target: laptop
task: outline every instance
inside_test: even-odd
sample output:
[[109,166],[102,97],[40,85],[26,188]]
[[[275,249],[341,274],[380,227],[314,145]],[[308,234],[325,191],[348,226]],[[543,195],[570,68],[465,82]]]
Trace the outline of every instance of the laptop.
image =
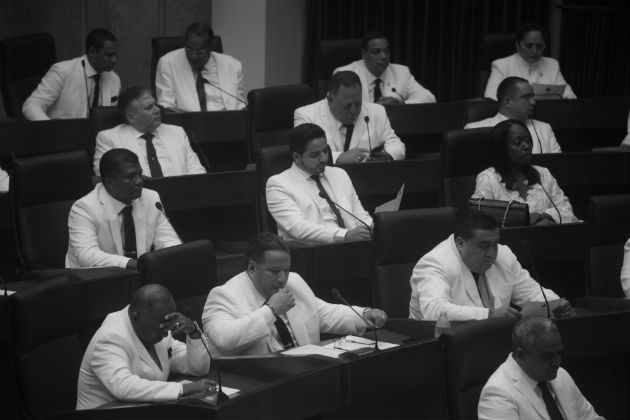
[[548,100],[563,99],[563,95],[566,88],[565,84],[560,85],[531,83],[534,93],[534,100]]

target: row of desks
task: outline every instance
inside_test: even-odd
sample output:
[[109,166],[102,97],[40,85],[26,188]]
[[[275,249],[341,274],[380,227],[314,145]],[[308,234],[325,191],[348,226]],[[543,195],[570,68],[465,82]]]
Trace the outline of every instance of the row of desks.
[[[535,118],[550,123],[564,151],[589,151],[594,147],[618,146],[627,131],[627,117],[630,106],[630,97],[614,98],[591,98],[567,101],[541,101],[537,105]],[[423,104],[387,107],[387,112],[393,128],[406,144],[409,158],[414,158],[419,152],[439,152],[439,146],[443,132],[462,128],[468,122],[493,116],[496,112],[496,103],[455,102],[451,103]],[[184,127],[194,145],[204,150],[213,171],[242,168],[254,154],[248,144],[249,131],[248,122],[248,111],[219,111],[173,114],[165,114],[163,122]],[[87,150],[93,152],[97,129],[91,119],[74,119],[33,122],[15,121],[0,123],[0,155],[12,153],[17,155],[49,153],[72,150]],[[279,130],[292,127],[274,127]]]
[[[230,400],[216,405],[211,405],[192,401],[166,404],[110,404],[108,408],[61,414],[59,418],[302,418],[318,415],[324,418],[448,418],[445,370],[444,343],[433,338],[433,322],[392,319],[380,333],[380,341],[396,343],[399,347],[345,360],[331,359],[320,356],[295,357],[279,356],[236,358],[219,358],[224,385],[241,389]],[[622,360],[630,354],[630,311],[597,314],[582,310],[582,315],[557,321],[564,343],[564,365],[569,364],[574,377],[581,378],[584,373],[596,369],[617,358]],[[629,414],[624,405],[630,395],[628,384],[619,381],[597,384],[602,392],[589,392],[593,387],[579,381],[576,382],[601,416],[616,417]],[[488,348],[487,353],[501,353],[500,358],[506,358],[510,348]],[[512,323],[506,322],[502,331],[508,343]],[[620,379],[628,370],[628,364],[620,363]],[[590,366],[579,365],[586,360],[592,361]],[[608,327],[612,327],[620,334],[612,334]],[[454,328],[466,328],[462,325]]]

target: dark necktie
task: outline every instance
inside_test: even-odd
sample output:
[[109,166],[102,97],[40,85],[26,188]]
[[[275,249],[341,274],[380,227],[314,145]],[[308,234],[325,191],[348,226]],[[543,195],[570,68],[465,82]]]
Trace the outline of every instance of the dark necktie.
[[203,66],[197,69],[196,88],[201,111],[207,111],[207,102],[204,83],[204,79],[202,73]]
[[129,258],[136,259],[137,257],[136,239],[135,230],[135,226],[132,215],[132,211],[133,207],[130,205],[126,205],[121,212],[123,216],[124,247],[124,256]]
[[296,346],[292,338],[289,330],[287,326],[284,322],[280,317],[276,315],[275,317],[276,319],[274,324],[277,330],[283,345],[285,349],[296,347]]
[[320,192],[324,197],[328,204],[332,210],[337,220],[337,224],[338,224],[340,228],[345,228],[345,224],[337,207],[332,201],[325,189],[324,189],[319,175],[312,175],[311,178],[315,181]]
[[146,140],[146,145],[147,155],[151,177],[163,177],[162,169],[158,160],[155,148],[152,142],[154,135],[150,133],[145,133],[140,137]]
[[376,103],[382,97],[382,93],[380,87],[381,79],[377,78],[374,82],[375,85],[374,90],[374,102]]
[[354,125],[352,124],[343,124],[346,129],[345,140],[344,147],[344,151],[348,151],[349,149],[350,144],[353,132]]
[[100,93],[100,80],[101,76],[100,74],[96,74],[92,76],[93,79],[95,84],[93,92],[92,104],[90,109],[92,109],[98,106],[99,99]]
[[541,380],[538,384],[539,389],[541,390],[543,399],[549,416],[551,420],[564,420],[564,419],[555,400],[551,394],[545,382]]

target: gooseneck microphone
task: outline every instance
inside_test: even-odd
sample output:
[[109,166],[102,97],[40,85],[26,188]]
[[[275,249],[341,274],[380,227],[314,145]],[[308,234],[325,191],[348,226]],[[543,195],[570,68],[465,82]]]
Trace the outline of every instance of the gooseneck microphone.
[[395,87],[392,87],[391,89],[392,93],[394,93],[398,95],[401,99],[402,103],[404,104],[405,101],[403,96],[399,94]]
[[90,114],[90,108],[89,91],[88,87],[86,71],[85,66],[85,60],[82,59],[81,62],[83,70],[85,88],[86,92],[86,113],[88,114],[85,116],[89,118]]
[[535,126],[534,121],[533,119],[528,120],[531,121],[532,125],[533,128],[536,135],[537,139],[540,149],[540,153],[542,154],[544,153],[541,141],[538,133]]
[[236,100],[245,105],[245,107],[248,107],[248,103],[235,95],[223,89],[217,85],[204,78],[203,79],[204,83],[206,83]]
[[161,202],[157,201],[156,203],[155,201],[155,206],[164,216],[168,222],[171,226],[171,227],[176,234],[181,243],[183,244],[184,242],[179,234],[168,217]]
[[327,197],[324,193],[320,191],[319,196],[324,199],[330,199],[330,202],[343,211],[348,214],[366,227],[368,230],[371,238],[373,237],[371,229],[366,223],[349,211],[342,207],[337,203],[330,198],[331,197]]
[[368,138],[370,153],[370,157],[372,157],[372,152],[371,139],[369,126],[369,122],[370,120],[368,115],[364,116],[364,122],[366,123]]
[[217,392],[217,404],[226,401],[230,398],[223,392],[222,387],[222,382],[220,368],[217,360],[213,358],[205,341],[203,332],[200,328],[197,322],[193,320],[193,323],[196,329],[201,335],[200,339],[204,347],[208,354],[211,361],[211,367],[214,366],[216,372],[218,389]]
[[191,130],[190,137],[195,145],[196,145],[198,150],[201,155],[206,166],[207,171],[210,171],[210,165],[206,155],[201,145],[197,140],[197,139],[195,135]]
[[540,185],[543,190],[550,201],[552,205],[558,214],[559,218],[559,224],[562,224],[562,216],[558,208],[547,191],[542,184],[542,179],[540,182]]
[[531,266],[533,270],[542,293],[545,303],[547,310],[547,318],[551,318],[551,314],[550,307],[549,303],[543,288],[533,260],[529,251],[529,244],[526,239],[522,239],[521,244],[525,252],[528,262]]
[[333,297],[334,297],[350,308],[368,327],[373,329],[374,339],[374,352],[377,352],[379,350],[378,345],[378,338],[376,328],[376,326],[371,324],[351,306],[342,296],[337,288],[330,289]]

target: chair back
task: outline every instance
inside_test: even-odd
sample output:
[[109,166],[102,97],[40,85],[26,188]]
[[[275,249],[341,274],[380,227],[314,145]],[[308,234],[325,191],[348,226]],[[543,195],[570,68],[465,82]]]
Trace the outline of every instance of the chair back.
[[620,194],[622,195],[609,195],[590,197],[587,220],[589,249],[587,262],[588,270],[588,292],[590,296],[607,297],[623,297],[624,294],[620,284],[620,273],[624,256],[624,244],[630,237],[630,195]]
[[403,210],[396,212],[385,212],[377,213],[374,218],[374,245],[375,251],[372,281],[373,294],[376,306],[383,309],[393,318],[405,318],[409,316],[410,281],[413,268],[419,259],[447,237],[454,229],[456,209],[449,207],[442,208]]
[[7,116],[14,118],[22,118],[22,106],[25,101],[36,88],[43,77],[56,60],[56,54],[55,41],[50,33],[39,33],[7,39],[0,41],[0,90]]
[[124,122],[116,106],[100,106],[92,109],[90,116],[94,139],[96,139],[97,134],[101,131],[113,128]]
[[139,258],[138,267],[140,272],[142,285],[153,283],[159,284],[167,288],[171,293],[180,312],[189,312],[193,319],[200,322],[205,302],[210,291],[217,283],[217,263],[213,244],[207,240],[199,240],[146,253]]
[[12,218],[19,259],[22,266],[33,268],[63,268],[65,264],[65,256],[68,246],[68,217],[70,209],[75,201],[88,193],[93,189],[91,164],[87,151],[76,151],[19,158],[13,159],[10,193]]
[[479,74],[478,91],[480,96],[483,97],[490,74],[491,65],[494,60],[511,55],[515,52],[515,39],[513,33],[490,33],[482,36],[482,39],[478,64]]
[[347,65],[354,61],[361,59],[361,41],[358,39],[343,39],[333,40],[327,39],[321,41],[319,49],[315,58],[315,88],[320,98],[324,97],[328,89],[328,83],[332,76],[334,70],[339,67]]
[[259,231],[263,231],[277,233],[277,226],[274,219],[268,209],[266,199],[266,183],[269,178],[291,167],[292,159],[288,146],[272,146],[262,148],[259,154],[257,166],[257,193],[258,219]]
[[486,157],[492,128],[477,128],[479,129],[456,130],[445,132],[441,145],[440,160],[440,178],[439,186],[440,202],[442,206],[450,206],[462,209],[466,207],[467,201],[474,192],[477,174],[488,167]]
[[32,418],[41,418],[56,412],[74,410],[76,401],[78,374],[84,351],[78,336],[78,321],[75,291],[71,281],[63,276],[36,285],[12,296],[13,300],[13,347],[13,370],[19,402],[26,416]]
[[288,132],[293,128],[294,114],[295,109],[314,102],[315,98],[312,88],[307,85],[288,85],[271,87],[251,90],[248,94],[249,122],[249,142],[250,156],[255,163],[257,155],[263,147],[283,145],[288,145]]
[[489,378],[501,363],[505,361],[511,350],[511,331],[515,322],[507,318],[503,317],[477,321],[470,321],[455,327],[440,336],[440,340],[445,356],[445,362],[447,394],[447,401],[450,419],[477,419],[477,409],[481,391]]
[[[156,95],[155,81],[157,65],[161,57],[171,51],[184,47],[185,43],[185,37],[181,36],[176,36],[174,37],[154,37],[152,40],[151,73],[151,88],[154,95]],[[222,40],[220,36],[215,34],[212,45],[212,51],[219,53],[223,53]]]
[[465,107],[464,116],[463,126],[469,123],[480,121],[492,117],[497,114],[497,103],[488,103],[468,102]]

